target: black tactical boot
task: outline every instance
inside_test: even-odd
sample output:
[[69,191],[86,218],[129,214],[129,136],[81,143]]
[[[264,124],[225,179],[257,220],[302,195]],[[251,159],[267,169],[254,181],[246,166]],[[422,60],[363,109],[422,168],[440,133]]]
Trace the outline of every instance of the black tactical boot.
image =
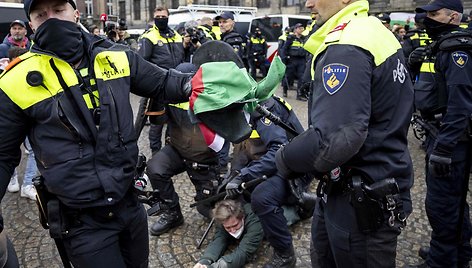
[[296,259],[293,247],[291,249],[286,251],[287,252],[278,252],[278,251],[274,249],[272,257],[270,262],[265,264],[262,268],[294,268],[296,263]]
[[165,211],[161,214],[159,219],[151,226],[150,231],[151,235],[158,236],[168,231],[173,228],[175,228],[183,224],[184,223],[184,219],[179,206],[178,204],[177,206],[171,209],[169,209]]
[[418,252],[419,257],[420,257],[424,260],[426,260],[428,256],[430,248],[427,246],[424,246],[420,247],[420,248]]

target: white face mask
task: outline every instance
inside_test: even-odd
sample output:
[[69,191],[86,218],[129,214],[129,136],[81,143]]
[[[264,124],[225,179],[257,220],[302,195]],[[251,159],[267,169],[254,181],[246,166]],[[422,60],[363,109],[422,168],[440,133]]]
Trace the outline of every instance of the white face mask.
[[230,235],[237,239],[239,239],[241,236],[244,230],[244,219],[242,219],[241,226],[241,228],[237,230],[233,233],[229,232]]

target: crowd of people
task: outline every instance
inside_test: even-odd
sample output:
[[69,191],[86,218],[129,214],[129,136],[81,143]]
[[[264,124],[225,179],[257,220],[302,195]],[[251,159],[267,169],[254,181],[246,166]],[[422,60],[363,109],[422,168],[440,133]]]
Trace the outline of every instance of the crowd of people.
[[[419,254],[426,262],[411,267],[468,267],[472,256],[470,241],[472,234],[467,196],[471,161],[472,97],[472,34],[467,27],[462,0],[434,0],[416,9],[415,26],[392,25],[388,13],[369,15],[368,0],[307,0],[305,6],[311,11],[313,21],[306,25],[299,23],[285,29],[279,39],[279,56],[287,68],[282,83],[283,97],[271,96],[259,101],[259,109],[245,116],[251,129],[247,139],[234,144],[227,140],[212,148],[200,130],[210,117],[195,118],[189,98],[195,85],[206,75],[192,59],[196,52],[209,41],[221,40],[231,52],[217,61],[232,61],[238,66],[231,74],[211,81],[224,84],[226,77],[241,75],[241,70],[256,80],[270,71],[266,61],[267,43],[259,27],[248,37],[235,31],[235,15],[230,12],[185,23],[183,30],[169,28],[169,9],[159,6],[154,9],[153,25],[136,40],[130,38],[124,20],[116,27],[108,27],[102,36],[98,27],[91,27],[89,33],[78,25],[79,14],[75,0],[25,0],[24,8],[34,35],[28,40],[25,21],[11,21],[9,34],[0,45],[1,68],[0,83],[0,193],[21,191],[21,196],[34,200],[38,196],[52,236],[56,241],[63,261],[78,267],[147,267],[149,260],[149,234],[159,236],[181,226],[185,221],[172,178],[185,171],[194,187],[197,212],[218,225],[215,235],[193,268],[242,267],[251,260],[265,237],[274,253],[264,268],[287,268],[296,266],[296,253],[289,227],[302,219],[312,218],[310,254],[313,267],[395,267],[398,237],[412,212],[413,164],[409,153],[407,136],[412,118],[416,118],[415,127],[424,134],[426,185],[425,208],[432,231],[430,244],[421,248]],[[150,121],[149,144],[152,154],[145,171],[152,187],[153,202],[147,212],[136,195],[137,133],[142,130],[133,127],[133,114],[129,101],[130,92],[142,97],[143,111]],[[308,101],[309,126],[303,127],[286,99],[293,80],[297,80],[297,101]],[[0,215],[0,267],[19,267],[12,244],[3,231],[3,220]],[[21,143],[28,154],[25,174],[21,188],[16,170],[21,158]],[[231,120],[232,113],[243,113],[239,104],[222,111],[223,120]],[[308,191],[314,180],[318,181],[316,195]],[[205,201],[223,192],[223,200]],[[41,184],[32,185],[32,179],[39,174]],[[155,221],[148,230],[148,215]]]

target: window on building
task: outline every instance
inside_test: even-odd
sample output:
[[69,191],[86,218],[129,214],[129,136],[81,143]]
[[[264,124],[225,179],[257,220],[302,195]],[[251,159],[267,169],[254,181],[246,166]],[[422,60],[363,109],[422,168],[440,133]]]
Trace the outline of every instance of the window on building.
[[122,18],[126,18],[126,2],[124,1],[120,1],[119,4],[119,17]]
[[284,6],[293,6],[300,5],[300,0],[285,0],[284,2]]
[[149,0],[149,11],[148,18],[153,18],[154,16],[154,10],[156,7],[156,0]]
[[179,0],[172,0],[171,3],[171,8],[175,8],[174,9],[179,7]]
[[141,0],[133,0],[133,19],[136,20],[141,20]]
[[93,0],[85,0],[85,11],[86,15],[92,15],[93,17]]
[[257,7],[262,8],[269,8],[270,6],[270,1],[268,0],[257,0]]
[[218,5],[218,0],[208,0],[208,4],[211,5]]
[[107,14],[113,15],[114,14],[113,9],[113,0],[107,0]]
[[240,1],[241,2],[240,0],[229,0],[229,1],[228,5],[231,6],[239,6],[241,5]]

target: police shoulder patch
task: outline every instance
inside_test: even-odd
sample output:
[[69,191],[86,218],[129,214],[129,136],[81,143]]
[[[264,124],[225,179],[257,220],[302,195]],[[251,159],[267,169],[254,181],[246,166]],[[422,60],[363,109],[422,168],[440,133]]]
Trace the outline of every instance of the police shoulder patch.
[[469,56],[468,54],[462,51],[456,51],[451,54],[452,55],[452,59],[455,64],[459,67],[462,68],[467,64]]
[[344,64],[332,63],[334,64],[329,64],[323,67],[322,74],[323,84],[326,91],[331,95],[332,95],[339,91],[347,80],[349,71],[349,66],[343,65]]
[[263,117],[260,119],[263,124],[267,126],[270,126],[272,123],[272,121],[265,117]]

